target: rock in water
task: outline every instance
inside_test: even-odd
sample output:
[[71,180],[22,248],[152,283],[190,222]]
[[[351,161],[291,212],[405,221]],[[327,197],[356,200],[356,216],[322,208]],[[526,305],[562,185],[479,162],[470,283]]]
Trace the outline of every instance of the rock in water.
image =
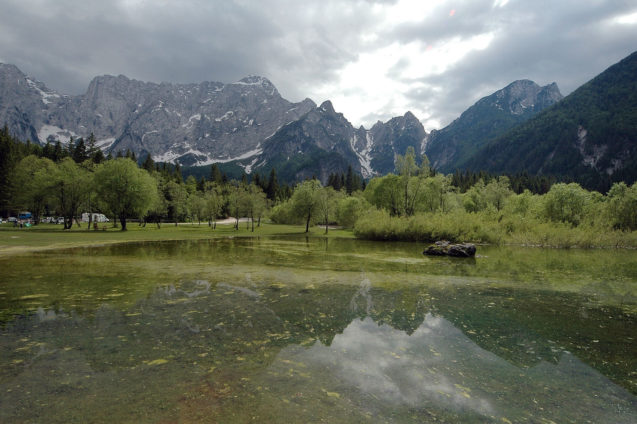
[[455,257],[474,257],[476,252],[476,248],[474,244],[466,243],[460,244],[450,245],[447,252],[447,255]]
[[451,244],[447,241],[439,241],[434,244],[427,247],[423,252],[424,255],[437,256],[467,257],[474,257],[476,252],[476,248],[474,244],[469,243],[455,244]]

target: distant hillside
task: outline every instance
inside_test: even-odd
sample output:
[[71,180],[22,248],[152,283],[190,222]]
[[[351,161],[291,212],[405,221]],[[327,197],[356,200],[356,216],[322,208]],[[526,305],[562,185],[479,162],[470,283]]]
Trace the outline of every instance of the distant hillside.
[[637,51],[582,86],[558,103],[491,142],[466,163],[467,167],[474,170],[485,170],[496,173],[511,173],[525,171],[535,174],[554,175],[564,179],[576,181],[591,189],[606,190],[613,181],[624,181],[631,183],[637,180]]
[[542,87],[530,80],[519,80],[496,92],[481,99],[468,109],[448,126],[438,131],[432,131],[427,138],[425,151],[433,166],[441,172],[450,173],[463,166],[463,163],[490,141],[496,138],[515,126],[526,121],[541,111],[554,104],[563,98],[555,83]]

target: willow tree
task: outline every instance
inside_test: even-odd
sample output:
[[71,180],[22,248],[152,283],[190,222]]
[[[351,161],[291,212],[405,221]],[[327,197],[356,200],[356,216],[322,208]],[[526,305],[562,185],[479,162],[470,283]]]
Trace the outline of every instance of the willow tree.
[[294,214],[304,219],[306,223],[306,228],[305,232],[308,233],[310,224],[318,213],[318,192],[322,189],[320,181],[315,180],[307,180],[297,185],[291,198],[292,207],[294,211]]
[[98,196],[109,208],[114,215],[119,218],[122,231],[126,231],[126,219],[130,216],[143,216],[150,208],[156,200],[158,193],[156,180],[149,175],[146,171],[139,168],[135,162],[127,158],[119,158],[101,164],[95,172],[95,179]]
[[49,183],[51,188],[51,194],[57,209],[64,218],[64,229],[70,229],[74,218],[77,222],[77,217],[79,210],[86,198],[86,190],[93,182],[89,171],[79,166],[71,157],[65,158],[52,170]]
[[52,176],[57,165],[48,158],[39,158],[33,154],[22,159],[16,166],[11,180],[17,189],[14,198],[15,206],[31,211],[35,224],[39,223],[40,218],[51,195],[52,187]]

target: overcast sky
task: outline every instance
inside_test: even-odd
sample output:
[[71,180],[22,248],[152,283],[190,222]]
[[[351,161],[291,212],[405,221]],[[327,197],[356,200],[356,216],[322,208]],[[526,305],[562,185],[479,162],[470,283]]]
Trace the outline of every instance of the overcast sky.
[[542,86],[555,81],[565,95],[637,49],[637,0],[212,0],[0,0],[0,62],[16,64],[26,74],[45,82],[48,87],[66,94],[83,94],[94,75],[121,74],[143,81],[184,83],[205,81],[234,82],[249,74],[268,77],[287,100],[298,101],[308,97],[319,103],[327,99],[355,125],[371,126],[375,122],[412,111],[429,131],[449,123],[476,101],[517,79],[532,79]]

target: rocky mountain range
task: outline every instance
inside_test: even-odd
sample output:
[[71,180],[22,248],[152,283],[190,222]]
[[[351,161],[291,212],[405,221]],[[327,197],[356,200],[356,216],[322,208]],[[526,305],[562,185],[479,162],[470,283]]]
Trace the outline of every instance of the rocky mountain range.
[[310,98],[296,104],[283,99],[271,82],[263,77],[251,76],[234,83],[203,82],[198,84],[149,83],[130,79],[124,76],[100,76],[92,80],[85,95],[72,96],[60,94],[25,74],[13,65],[0,64],[0,122],[6,123],[15,137],[43,144],[59,141],[65,143],[72,137],[88,137],[92,132],[97,140],[97,146],[106,152],[131,151],[141,158],[149,154],[155,161],[176,162],[186,166],[207,165],[213,163],[233,163],[250,173],[256,168],[267,169],[275,166],[292,180],[319,174],[324,180],[331,172],[343,172],[350,166],[365,177],[393,171],[393,155],[404,153],[408,145],[415,145],[419,154],[426,134],[422,125],[411,112],[385,123],[379,122],[370,130],[353,127],[342,114],[336,112],[329,101],[318,107]]
[[530,80],[518,80],[488,96],[481,99],[463,113],[448,126],[438,131],[434,130],[429,135],[426,142],[426,152],[433,166],[442,172],[448,173],[464,167],[464,162],[477,152],[491,140],[517,125],[527,120],[548,107],[560,101],[563,97],[555,83],[542,87]]
[[497,173],[528,172],[532,174],[549,174],[582,182],[589,187],[595,187],[595,181],[622,178],[629,182],[637,179],[636,117],[637,99],[637,52],[563,99],[555,83],[542,87],[529,80],[516,81],[477,102],[445,128],[427,133],[418,119],[410,112],[385,122],[378,122],[370,129],[354,127],[328,100],[318,107],[310,98],[296,104],[285,100],[270,81],[263,77],[251,76],[234,83],[203,82],[196,84],[180,84],[139,82],[120,75],[95,77],[84,95],[69,96],[58,93],[26,75],[13,65],[0,64],[0,125],[5,123],[16,138],[42,143],[56,141],[67,142],[71,136],[84,138],[93,133],[104,152],[133,151],[139,159],[150,154],[155,161],[176,162],[189,167],[219,163],[241,171],[267,173],[274,166],[282,180],[294,181],[313,176],[325,181],[330,173],[345,172],[349,166],[365,178],[394,171],[394,158],[412,145],[418,155],[427,154],[432,166],[447,174],[458,169],[486,170]]

